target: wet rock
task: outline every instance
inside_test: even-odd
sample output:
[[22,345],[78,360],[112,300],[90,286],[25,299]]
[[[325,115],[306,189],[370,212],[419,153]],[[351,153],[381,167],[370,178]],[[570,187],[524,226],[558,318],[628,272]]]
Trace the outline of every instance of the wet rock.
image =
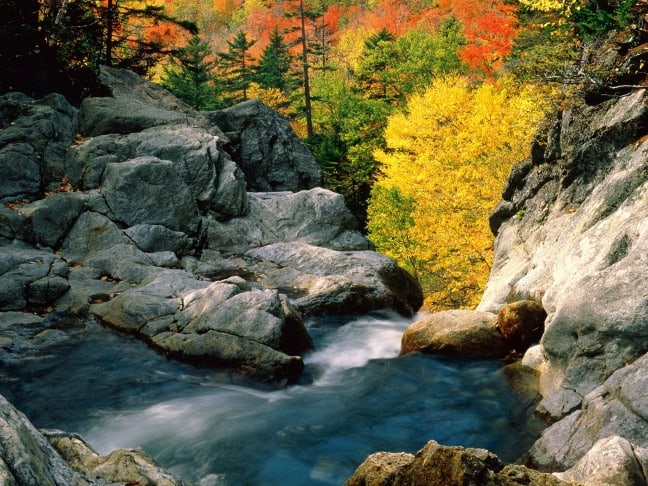
[[524,300],[511,303],[504,306],[499,310],[497,317],[497,326],[510,348],[522,353],[533,344],[538,343],[544,332],[544,321],[547,315],[541,303],[528,300]]
[[429,315],[417,321],[407,328],[403,335],[401,345],[401,355],[413,352],[435,353],[469,357],[491,357],[500,358],[506,356],[510,350],[497,326],[497,316],[491,313],[466,310],[448,310]]
[[101,456],[79,435],[56,430],[43,430],[42,432],[50,443],[70,467],[88,477],[95,478],[103,483],[148,486],[188,486],[188,483],[173,476],[158,466],[154,460],[143,451],[139,449],[120,449],[112,452],[106,456]]
[[568,484],[553,476],[538,472],[522,466],[505,466],[496,455],[482,449],[443,446],[434,441],[429,441],[416,455],[379,453],[371,455],[356,471],[353,476],[345,482],[345,486],[360,486],[364,485],[391,486],[401,485],[416,486],[438,485],[453,486],[477,485],[482,486],[513,486],[517,485],[540,486],[558,486]]

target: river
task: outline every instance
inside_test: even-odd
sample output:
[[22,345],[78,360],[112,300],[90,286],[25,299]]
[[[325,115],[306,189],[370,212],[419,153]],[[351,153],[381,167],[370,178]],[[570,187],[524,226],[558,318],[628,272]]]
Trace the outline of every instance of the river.
[[78,432],[101,454],[121,447],[142,447],[169,471],[205,486],[228,485],[341,485],[369,453],[378,451],[417,452],[430,438],[445,444],[487,448],[511,463],[534,442],[539,424],[531,418],[533,401],[512,391],[497,360],[455,360],[422,355],[398,356],[401,333],[412,321],[386,311],[358,317],[318,318],[307,323],[317,349],[305,357],[306,369],[299,383],[281,389],[262,386],[220,373],[168,360],[134,338],[113,332],[92,321],[68,326],[64,338],[46,350],[4,366],[0,381],[0,392],[29,417],[36,426]]

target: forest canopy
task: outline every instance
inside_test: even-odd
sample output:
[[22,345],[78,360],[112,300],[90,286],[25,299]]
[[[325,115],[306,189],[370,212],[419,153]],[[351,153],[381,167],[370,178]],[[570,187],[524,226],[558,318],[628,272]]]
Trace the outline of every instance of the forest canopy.
[[390,255],[422,281],[430,308],[471,307],[478,303],[489,269],[493,239],[487,227],[488,214],[496,204],[510,168],[528,154],[531,138],[552,104],[565,103],[568,92],[557,88],[567,77],[572,85],[594,81],[596,73],[569,70],[583,42],[631,22],[634,0],[607,2],[595,0],[402,0],[279,0],[0,0],[0,12],[6,20],[0,32],[4,48],[0,60],[0,91],[20,90],[34,96],[58,89],[75,102],[98,92],[96,75],[101,64],[127,68],[156,81],[198,110],[213,110],[256,97],[284,115],[312,149],[322,169],[326,187],[341,193],[379,250]]

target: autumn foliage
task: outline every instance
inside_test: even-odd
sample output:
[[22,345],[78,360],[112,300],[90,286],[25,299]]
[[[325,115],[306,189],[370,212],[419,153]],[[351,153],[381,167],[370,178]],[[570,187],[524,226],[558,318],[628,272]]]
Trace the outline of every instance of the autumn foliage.
[[473,88],[463,77],[447,76],[437,78],[425,92],[411,97],[405,112],[395,114],[389,120],[386,132],[386,149],[376,152],[383,173],[374,187],[369,208],[369,235],[380,250],[396,259],[418,277],[425,287],[427,306],[431,308],[472,307],[478,303],[490,270],[493,237],[488,226],[488,215],[499,199],[504,182],[512,166],[527,155],[535,128],[543,115],[542,102],[534,97],[531,89],[513,85],[503,80],[497,83],[487,82]]

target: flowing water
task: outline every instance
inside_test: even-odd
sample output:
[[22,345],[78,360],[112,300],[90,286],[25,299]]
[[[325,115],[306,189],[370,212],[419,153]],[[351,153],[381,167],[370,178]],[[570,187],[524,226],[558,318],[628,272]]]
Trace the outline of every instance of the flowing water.
[[501,363],[489,360],[453,360],[421,355],[398,356],[401,333],[412,321],[384,312],[358,317],[323,318],[307,323],[318,349],[305,357],[306,369],[300,382],[285,388],[269,388],[241,381],[219,373],[167,360],[133,338],[116,334],[92,322],[66,332],[66,338],[42,353],[4,367],[0,391],[38,426],[80,433],[101,454],[121,447],[142,447],[170,472],[205,485],[341,485],[368,454],[378,451],[415,452],[432,438],[443,444],[487,448],[511,463],[534,441],[537,425],[530,417],[533,406],[529,399],[512,392],[501,370]]

